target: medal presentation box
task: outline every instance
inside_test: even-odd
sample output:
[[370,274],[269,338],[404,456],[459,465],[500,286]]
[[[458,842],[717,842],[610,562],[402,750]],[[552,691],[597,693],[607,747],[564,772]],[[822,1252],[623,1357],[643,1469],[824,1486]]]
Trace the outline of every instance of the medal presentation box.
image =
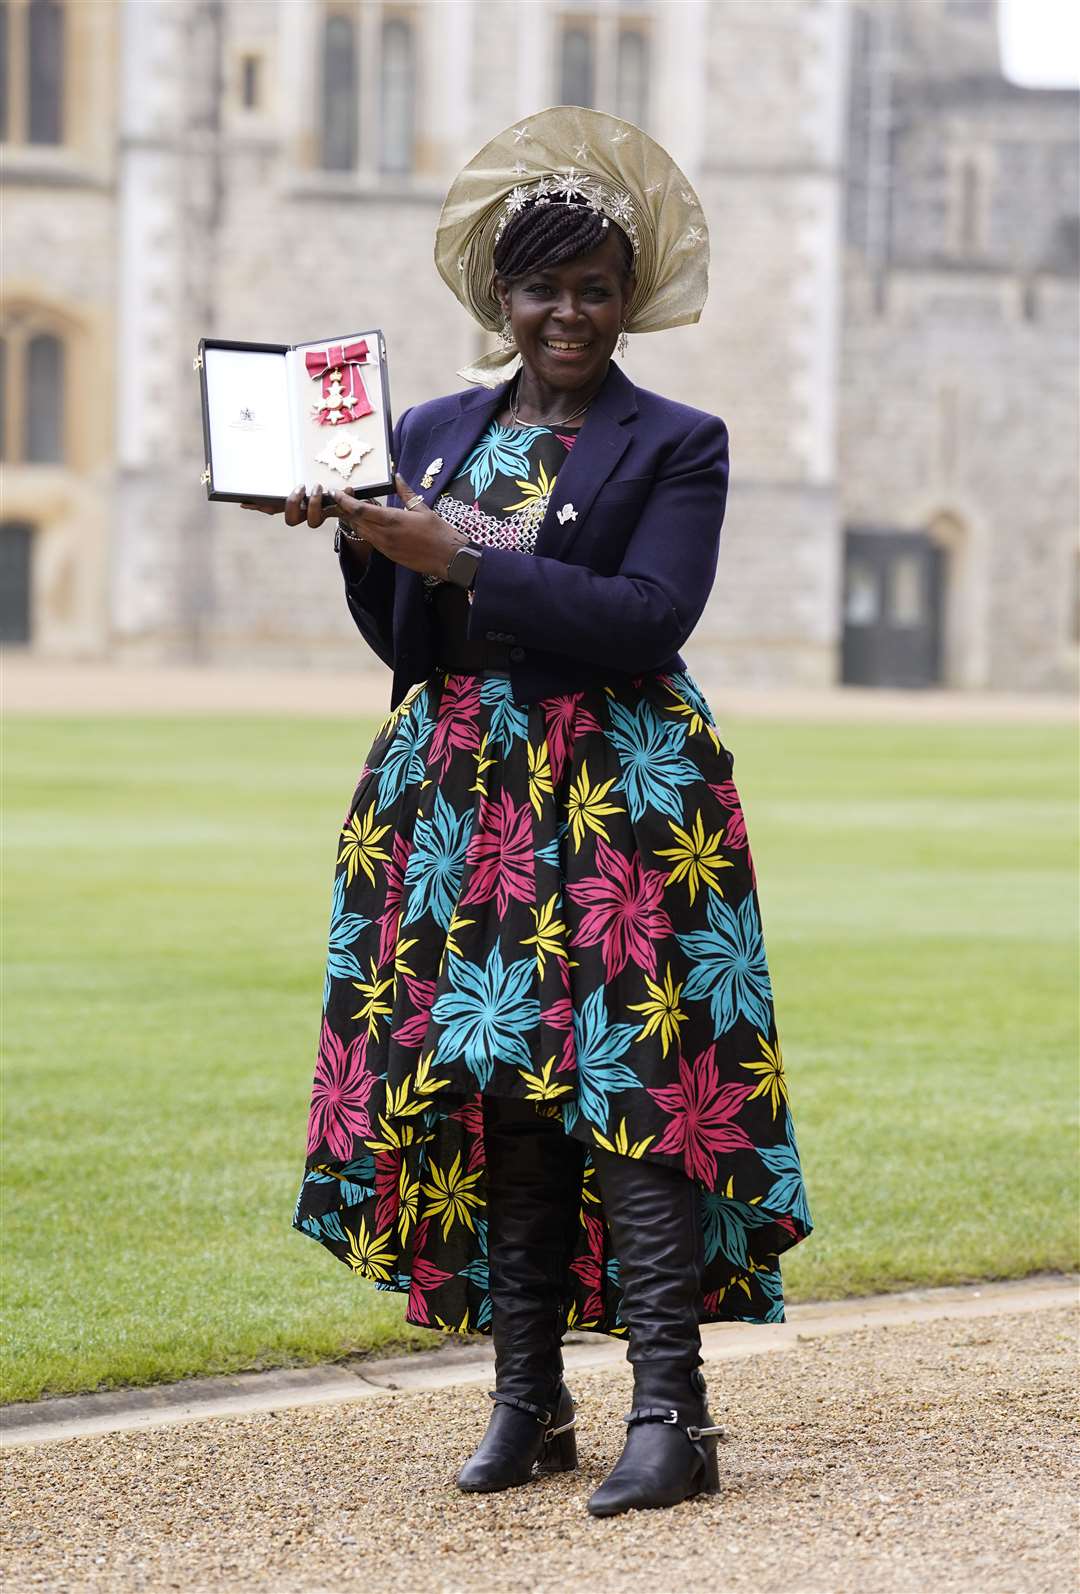
[[381,331],[376,329],[341,338],[291,346],[201,338],[193,364],[200,378],[206,467],[202,478],[210,500],[256,503],[279,509],[296,486],[342,488],[363,499],[393,492],[389,390],[385,344]]

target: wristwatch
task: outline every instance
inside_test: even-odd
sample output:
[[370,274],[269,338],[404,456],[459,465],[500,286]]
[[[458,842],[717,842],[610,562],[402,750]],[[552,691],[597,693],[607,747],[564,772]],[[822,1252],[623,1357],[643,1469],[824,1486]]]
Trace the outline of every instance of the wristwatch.
[[446,581],[467,590],[472,589],[482,558],[481,551],[469,545],[463,545],[456,549],[448,564],[446,576]]

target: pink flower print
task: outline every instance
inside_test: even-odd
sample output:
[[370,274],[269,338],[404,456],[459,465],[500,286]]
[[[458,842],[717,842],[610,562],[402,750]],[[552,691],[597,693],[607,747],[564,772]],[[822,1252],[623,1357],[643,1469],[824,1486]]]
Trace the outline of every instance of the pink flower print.
[[473,753],[480,745],[479,717],[481,704],[480,693],[481,679],[477,676],[454,673],[447,676],[439,705],[437,720],[429,751],[428,764],[440,777],[444,775],[455,749]]
[[436,1266],[422,1255],[426,1245],[430,1219],[425,1219],[417,1226],[414,1243],[409,1293],[408,1320],[415,1324],[430,1326],[430,1314],[425,1295],[450,1279],[453,1275]]
[[380,938],[378,960],[380,966],[393,957],[397,938],[397,927],[402,895],[405,872],[412,849],[412,843],[397,833],[394,838],[391,858],[386,865],[387,885],[383,910],[377,921],[380,926]]
[[564,1032],[564,1037],[561,1058],[556,1069],[557,1074],[576,1069],[576,1055],[574,1038],[572,1005],[569,996],[563,996],[541,1012],[541,1021],[550,1028]]
[[370,1136],[371,1127],[366,1105],[377,1078],[367,1070],[365,1064],[367,1033],[357,1036],[346,1048],[324,1018],[317,1061],[309,1116],[308,1149],[309,1156],[324,1140],[334,1157],[344,1161],[353,1155],[353,1138]]
[[533,843],[531,806],[528,799],[517,807],[507,792],[503,792],[496,800],[481,797],[477,828],[470,841],[466,853],[466,864],[473,869],[467,890],[461,899],[462,905],[485,902],[495,898],[500,916],[505,916],[511,898],[535,905],[535,857]]
[[644,869],[638,852],[627,858],[597,835],[596,860],[601,874],[565,886],[568,895],[575,903],[588,909],[571,941],[576,946],[602,945],[607,980],[611,980],[631,961],[654,978],[656,973],[657,942],[673,934],[670,918],[660,904],[667,878],[665,871]]
[[458,1122],[462,1125],[469,1144],[469,1154],[467,1162],[467,1172],[474,1172],[477,1167],[484,1166],[486,1160],[483,1133],[483,1121],[482,1098],[479,1093],[467,1099],[461,1107],[449,1115],[450,1119]]
[[583,1217],[587,1235],[588,1248],[585,1254],[574,1259],[570,1265],[570,1270],[578,1277],[588,1293],[582,1304],[581,1313],[583,1321],[599,1318],[602,1312],[602,1299],[601,1288],[603,1273],[603,1225],[600,1219],[585,1212]]
[[393,1032],[392,1039],[402,1047],[417,1048],[423,1046],[430,1020],[430,1010],[435,999],[436,981],[419,979],[409,975],[402,975],[416,1011]]
[[658,1153],[681,1153],[686,1173],[711,1188],[717,1175],[716,1153],[742,1149],[753,1149],[753,1142],[742,1127],[731,1122],[756,1086],[730,1083],[721,1086],[715,1060],[716,1046],[714,1042],[691,1064],[679,1056],[679,1084],[648,1090],[650,1094],[666,1112],[674,1114],[663,1136],[653,1149]]
[[729,816],[723,832],[723,845],[730,850],[745,850],[752,883],[756,889],[756,872],[749,844],[740,797],[733,781],[729,780],[719,784],[709,784],[709,789],[725,808]]
[[387,1152],[381,1152],[375,1159],[375,1185],[377,1200],[375,1216],[375,1231],[380,1235],[396,1226],[400,1205],[400,1175],[403,1159],[401,1150],[394,1149]]
[[592,712],[580,706],[585,693],[578,693],[549,697],[542,700],[550,765],[554,784],[558,785],[567,767],[574,742],[588,731],[602,734],[602,729]]

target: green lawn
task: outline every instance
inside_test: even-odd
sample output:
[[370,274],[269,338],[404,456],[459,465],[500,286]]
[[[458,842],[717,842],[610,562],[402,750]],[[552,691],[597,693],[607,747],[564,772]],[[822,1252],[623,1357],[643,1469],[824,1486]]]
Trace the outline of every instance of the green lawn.
[[[371,723],[225,720],[9,720],[4,732],[6,1154],[6,1399],[332,1357],[360,1349],[436,1341],[403,1326],[401,1298],[377,1294],[289,1224],[302,1169],[336,831],[373,730]],[[816,1232],[783,1261],[788,1301],[1077,1266],[1074,1163],[1077,1061],[1075,739],[1067,726],[799,725],[720,719],[749,819],[782,1041]]]

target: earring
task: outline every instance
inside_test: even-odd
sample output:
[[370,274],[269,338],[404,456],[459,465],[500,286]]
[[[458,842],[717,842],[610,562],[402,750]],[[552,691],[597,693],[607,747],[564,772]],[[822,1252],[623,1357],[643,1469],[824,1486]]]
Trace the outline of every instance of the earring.
[[509,316],[504,314],[503,322],[499,332],[500,341],[505,349],[509,349],[514,347],[514,339]]
[[618,352],[621,358],[625,358],[628,346],[628,337],[624,324],[620,330],[618,341]]

